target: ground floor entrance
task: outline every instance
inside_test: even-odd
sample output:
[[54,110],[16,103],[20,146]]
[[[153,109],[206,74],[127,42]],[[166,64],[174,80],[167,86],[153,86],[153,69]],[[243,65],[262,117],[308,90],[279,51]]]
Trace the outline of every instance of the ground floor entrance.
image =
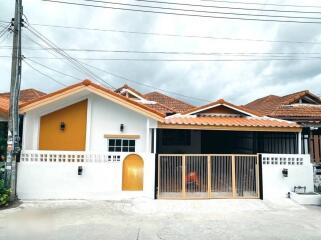
[[158,154],[158,198],[163,199],[177,199],[232,198],[260,198],[259,179],[259,166],[258,155],[245,155],[223,154]]

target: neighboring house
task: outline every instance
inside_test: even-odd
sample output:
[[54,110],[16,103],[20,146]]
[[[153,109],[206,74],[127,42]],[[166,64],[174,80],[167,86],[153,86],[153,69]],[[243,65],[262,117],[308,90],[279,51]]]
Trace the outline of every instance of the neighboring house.
[[312,161],[317,164],[321,164],[321,99],[307,90],[298,92],[280,97],[281,96],[270,95],[256,100],[244,105],[249,108],[271,117],[298,122],[303,127],[302,136],[302,153],[310,153]]
[[[200,107],[193,107],[180,101],[158,93],[142,94],[128,86],[113,91],[87,80],[21,105],[21,112],[24,116],[24,126],[21,159],[18,165],[17,192],[19,199],[105,199],[141,196],[152,198],[256,198],[283,197],[296,186],[305,186],[308,191],[313,191],[313,173],[309,155],[299,154],[301,142],[299,136],[302,129],[297,123],[263,116],[255,111],[220,100]],[[180,111],[179,104],[185,109]]]
[[[10,93],[6,92],[4,93],[0,93],[0,161],[3,160],[6,154],[6,150],[7,129],[8,114],[9,108],[9,103]],[[36,99],[40,97],[45,95],[46,94],[42,92],[34,89],[26,89],[20,91],[20,99],[19,103],[22,104]]]
[[182,101],[166,95],[159,92],[151,92],[146,94],[142,94],[125,84],[125,85],[114,91],[121,94],[122,95],[135,100],[153,109],[163,113],[167,115],[172,115],[176,113],[182,113],[191,109],[195,107],[194,106],[190,104],[186,103]]

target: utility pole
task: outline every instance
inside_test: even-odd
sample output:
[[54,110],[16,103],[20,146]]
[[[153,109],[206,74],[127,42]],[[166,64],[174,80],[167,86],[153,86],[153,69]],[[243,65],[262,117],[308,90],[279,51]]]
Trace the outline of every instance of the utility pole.
[[21,75],[21,38],[22,16],[23,12],[22,5],[22,0],[15,0],[15,16],[13,20],[13,43],[12,56],[11,77],[10,96],[9,113],[8,128],[7,151],[5,181],[6,187],[11,189],[10,201],[14,201],[16,197],[16,174],[17,170],[16,161],[18,155],[20,151],[19,122],[19,99],[20,95]]

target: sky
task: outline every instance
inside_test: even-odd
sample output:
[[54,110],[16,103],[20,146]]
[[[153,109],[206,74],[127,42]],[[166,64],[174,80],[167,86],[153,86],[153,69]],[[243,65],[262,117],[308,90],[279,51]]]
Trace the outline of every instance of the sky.
[[[68,51],[69,55],[95,67],[88,67],[91,73],[81,71],[63,59],[51,59],[58,57],[51,51],[42,50],[38,44],[46,47],[44,43],[27,28],[23,28],[22,43],[22,52],[25,59],[22,66],[22,88],[35,88],[48,93],[63,88],[56,81],[68,85],[75,83],[83,79],[90,79],[103,85],[107,83],[116,88],[126,84],[144,93],[166,89],[166,94],[196,105],[201,105],[222,98],[235,104],[243,104],[268,94],[283,95],[307,89],[316,94],[321,94],[321,58],[311,58],[311,54],[321,53],[321,41],[321,28],[319,24],[251,21],[134,12],[112,9],[68,5],[37,0],[23,0],[25,18],[33,28],[61,48],[68,49],[149,51],[156,52],[220,53],[215,55],[206,55],[176,54],[95,52],[91,51]],[[295,10],[321,12],[321,0],[302,1],[298,0],[285,1],[271,0],[230,0],[231,4],[210,0],[158,0],[170,2],[221,6],[239,8],[254,8],[258,10],[248,11],[237,9],[204,8],[152,3],[130,0],[113,1],[113,2],[179,8],[201,11],[221,11],[237,13],[266,14],[298,16],[298,13],[267,12],[263,10],[275,9],[285,11]],[[7,33],[0,40],[0,92],[8,91],[10,84],[12,34]],[[181,35],[211,36],[211,38],[181,37],[145,34],[135,34],[107,31],[94,31],[45,27],[36,24],[71,26],[90,28]],[[10,21],[14,14],[14,0],[0,0],[0,21]],[[145,59],[186,60],[184,61],[147,61],[109,60],[116,59]],[[271,53],[286,54],[281,61],[271,61]],[[268,5],[270,4],[314,5],[314,8]],[[99,5],[132,8],[133,7],[95,3]],[[79,2],[87,4],[91,2],[79,0],[65,0],[71,2]],[[234,2],[259,3],[263,5],[240,4]],[[321,15],[309,13],[302,16],[317,17]],[[54,70],[73,76],[74,78],[60,74]],[[252,55],[241,56],[236,54],[252,53]],[[262,40],[269,41],[248,41],[239,39]],[[214,61],[185,61],[194,59]],[[234,60],[246,59],[251,61],[236,61]],[[124,78],[112,76],[116,74]],[[260,61],[254,59],[265,59]],[[47,75],[42,75],[38,71]]]

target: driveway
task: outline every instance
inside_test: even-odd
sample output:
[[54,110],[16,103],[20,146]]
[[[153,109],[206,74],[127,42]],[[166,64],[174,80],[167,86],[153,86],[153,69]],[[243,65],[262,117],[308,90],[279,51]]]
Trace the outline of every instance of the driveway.
[[228,239],[292,239],[321,239],[321,207],[314,206],[304,207],[297,204],[288,199],[270,201],[252,200],[208,200],[184,201],[135,199],[123,201],[60,201],[24,202],[18,207],[0,211],[0,239],[12,239],[16,240],[25,239],[39,239],[43,240],[50,239],[83,240],[106,239],[116,240],[120,239],[145,240],[159,239],[164,240],[174,240],[179,239],[190,240],[217,239],[221,240]]

